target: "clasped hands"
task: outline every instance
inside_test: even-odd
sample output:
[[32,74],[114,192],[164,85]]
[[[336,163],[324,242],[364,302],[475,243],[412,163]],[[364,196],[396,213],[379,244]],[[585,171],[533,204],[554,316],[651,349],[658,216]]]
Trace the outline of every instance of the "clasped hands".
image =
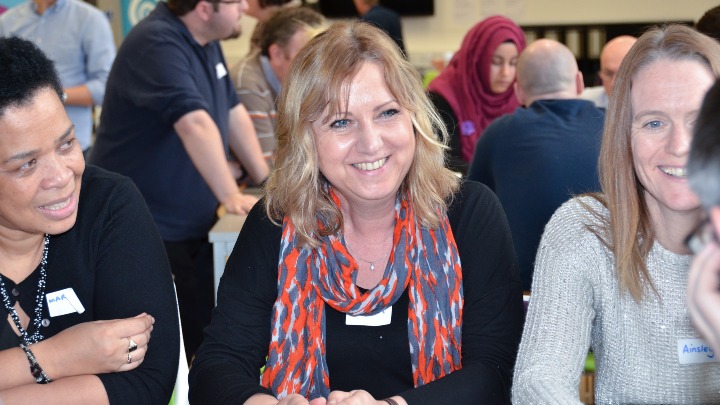
[[284,398],[278,402],[278,405],[387,405],[387,402],[375,399],[367,391],[361,390],[354,390],[349,392],[339,391],[334,391],[330,393],[327,399],[323,398],[317,398],[309,401],[299,394],[292,394]]

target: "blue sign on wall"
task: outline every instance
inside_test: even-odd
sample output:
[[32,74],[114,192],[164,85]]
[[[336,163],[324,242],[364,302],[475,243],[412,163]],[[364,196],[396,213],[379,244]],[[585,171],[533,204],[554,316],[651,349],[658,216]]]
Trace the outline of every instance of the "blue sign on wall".
[[[123,36],[127,35],[131,28],[150,13],[156,7],[157,0],[122,0],[121,4],[122,10],[122,22]],[[0,0],[1,2],[6,0]]]

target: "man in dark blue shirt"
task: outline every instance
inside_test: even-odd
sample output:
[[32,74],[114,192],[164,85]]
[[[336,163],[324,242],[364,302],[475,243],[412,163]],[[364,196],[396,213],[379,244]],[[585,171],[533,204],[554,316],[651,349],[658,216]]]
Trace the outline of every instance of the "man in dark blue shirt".
[[605,110],[597,108],[591,101],[578,99],[583,89],[583,79],[574,56],[567,47],[556,41],[541,39],[528,46],[518,59],[516,93],[522,105],[527,106],[496,120],[485,131],[477,143],[468,178],[484,183],[496,193],[501,202],[509,222],[524,289],[530,291],[535,256],[544,227],[555,210],[573,195],[600,190],[597,172],[597,164]]
[[231,213],[246,214],[258,199],[240,192],[228,160],[229,146],[256,183],[262,182],[269,172],[248,113],[236,96],[218,40],[231,36],[236,32],[239,19],[247,7],[247,3],[215,0],[169,0],[161,3],[128,34],[119,50],[109,76],[96,142],[90,157],[90,163],[130,177],[141,191],[164,240],[177,288],[186,349],[189,360],[200,343],[204,326],[208,324],[214,303],[212,249],[208,239],[208,232],[216,220],[218,201]]

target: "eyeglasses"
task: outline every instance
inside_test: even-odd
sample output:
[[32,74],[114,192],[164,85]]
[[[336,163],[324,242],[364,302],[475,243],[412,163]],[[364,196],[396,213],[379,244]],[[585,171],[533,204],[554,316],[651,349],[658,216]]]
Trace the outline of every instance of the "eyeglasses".
[[698,226],[685,240],[685,244],[695,255],[702,251],[706,244],[710,242],[718,243],[718,237],[709,218],[704,219]]

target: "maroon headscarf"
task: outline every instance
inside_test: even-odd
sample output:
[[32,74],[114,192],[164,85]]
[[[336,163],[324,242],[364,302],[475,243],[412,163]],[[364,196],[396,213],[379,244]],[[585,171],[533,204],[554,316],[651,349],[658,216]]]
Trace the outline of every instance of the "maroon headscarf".
[[460,135],[463,159],[469,163],[472,158],[477,140],[488,125],[499,116],[514,111],[519,105],[514,93],[513,86],[501,94],[496,94],[491,90],[489,78],[492,57],[498,46],[507,41],[513,42],[521,53],[525,47],[525,38],[522,29],[508,18],[500,16],[492,16],[475,25],[465,36],[460,50],[456,52],[448,65],[437,78],[430,83],[429,90],[441,95],[451,106],[459,122]]

